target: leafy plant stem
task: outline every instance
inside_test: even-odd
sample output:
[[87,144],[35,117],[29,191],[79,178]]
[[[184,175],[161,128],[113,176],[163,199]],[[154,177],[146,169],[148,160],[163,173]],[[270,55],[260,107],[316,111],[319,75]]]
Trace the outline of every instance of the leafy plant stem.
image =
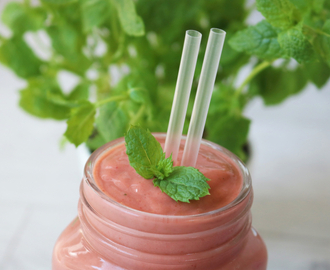
[[124,52],[125,48],[125,36],[123,33],[119,38],[119,43],[118,47],[116,51],[112,56],[110,63],[108,63],[106,64],[116,63],[122,56]]
[[236,97],[240,96],[246,85],[259,73],[266,68],[271,65],[272,62],[265,61],[259,64],[260,65],[255,66],[249,75],[238,88],[236,91]]
[[142,105],[139,109],[137,113],[136,113],[134,117],[133,116],[130,122],[130,125],[135,125],[140,117],[141,117],[145,109],[145,105]]
[[114,6],[111,7],[113,7],[112,11],[111,22],[111,28],[114,40],[115,40],[116,44],[118,44],[119,38],[119,29],[117,14],[115,10]]
[[327,33],[322,31],[323,30],[316,29],[308,25],[304,25],[304,27],[308,28],[314,32],[318,34],[326,36],[326,37],[330,37],[330,34]]
[[95,107],[99,107],[107,103],[115,101],[121,101],[126,100],[128,99],[128,95],[122,95],[120,96],[116,96],[106,99],[100,101],[95,103]]

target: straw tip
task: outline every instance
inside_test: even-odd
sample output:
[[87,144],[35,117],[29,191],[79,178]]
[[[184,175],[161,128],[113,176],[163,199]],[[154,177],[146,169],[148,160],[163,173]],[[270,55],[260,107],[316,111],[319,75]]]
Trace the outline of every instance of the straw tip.
[[187,30],[186,32],[186,36],[187,35],[190,37],[197,38],[201,38],[202,34],[199,32],[195,30]]
[[224,30],[217,28],[211,28],[211,30],[210,31],[215,34],[222,35],[226,35],[226,32]]

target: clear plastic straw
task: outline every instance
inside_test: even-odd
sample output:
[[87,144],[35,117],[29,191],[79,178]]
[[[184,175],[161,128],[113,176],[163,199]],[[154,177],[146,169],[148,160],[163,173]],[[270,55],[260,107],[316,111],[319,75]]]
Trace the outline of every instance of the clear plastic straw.
[[202,35],[198,31],[192,30],[185,31],[186,32],[183,50],[180,65],[176,86],[174,97],[166,139],[165,144],[164,150],[167,158],[171,153],[174,162],[176,161],[178,153],[181,140],[182,132],[186,115],[187,108],[197,60]]
[[211,28],[205,55],[204,57],[202,69],[196,96],[189,128],[181,165],[184,166],[190,166],[194,167],[196,164],[197,158],[204,129],[207,115],[213,90],[221,54],[226,34],[223,30],[215,28]]

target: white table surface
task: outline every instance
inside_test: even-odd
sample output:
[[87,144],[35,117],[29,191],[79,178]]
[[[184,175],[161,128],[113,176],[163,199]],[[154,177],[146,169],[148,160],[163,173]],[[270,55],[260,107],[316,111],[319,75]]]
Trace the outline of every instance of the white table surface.
[[[255,193],[255,199],[253,207],[253,224],[263,237],[267,245],[269,253],[269,270],[330,270],[330,82],[321,92],[310,86],[301,94],[290,98],[280,106],[264,108],[260,99],[255,100],[246,110],[246,115],[252,119],[250,138],[253,148],[253,157],[250,165]],[[0,66],[0,182],[0,270],[51,270],[51,255],[53,246],[58,236],[68,223],[75,217],[78,198],[78,189],[82,174],[76,149],[69,144],[64,151],[59,151],[59,141],[66,128],[65,123],[47,120],[40,120],[28,115],[18,108],[18,90],[24,86],[23,82],[15,77],[10,71]]]

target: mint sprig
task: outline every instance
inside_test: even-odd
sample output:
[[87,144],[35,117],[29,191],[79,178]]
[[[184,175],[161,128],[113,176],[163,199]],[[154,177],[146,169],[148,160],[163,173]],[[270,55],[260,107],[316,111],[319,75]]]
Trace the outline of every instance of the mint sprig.
[[199,198],[203,197],[210,194],[209,191],[208,179],[197,169],[192,167],[187,167],[179,166],[174,168],[173,172],[166,178],[162,180],[158,179],[157,178],[153,180],[154,185],[159,187],[163,191],[176,201],[189,202],[189,200],[199,200]]
[[192,167],[182,167],[184,166],[173,167],[172,154],[170,157],[166,158],[161,146],[154,136],[149,131],[137,126],[131,126],[128,131],[125,137],[126,147],[126,153],[128,156],[130,164],[136,171],[139,174],[146,179],[150,179],[154,178],[153,183],[169,196],[176,201],[189,202],[191,200],[198,200],[200,198],[210,194],[209,191],[210,187],[207,183],[208,179],[197,169]]
[[149,131],[137,126],[131,126],[127,133],[125,137],[126,147],[126,152],[129,158],[130,165],[135,169],[138,174],[147,179],[150,179],[156,177],[160,179],[164,179],[167,176],[173,171],[172,167],[173,167],[172,157],[165,159],[165,155],[160,144]]

